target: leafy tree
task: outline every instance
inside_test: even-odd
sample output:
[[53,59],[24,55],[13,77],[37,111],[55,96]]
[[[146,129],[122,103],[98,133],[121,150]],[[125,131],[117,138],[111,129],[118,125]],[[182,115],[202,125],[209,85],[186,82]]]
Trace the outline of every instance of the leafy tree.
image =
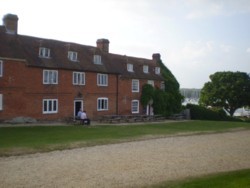
[[153,100],[154,94],[154,90],[153,86],[149,84],[145,84],[144,86],[143,84],[142,90],[142,94],[140,100],[141,103],[143,107],[146,107],[151,99],[152,100]]
[[154,113],[157,114],[161,114],[166,116],[171,115],[171,114],[180,112],[181,108],[181,105],[183,97],[180,93],[179,88],[179,83],[169,69],[163,64],[161,60],[158,61],[158,62],[161,68],[161,72],[164,79],[165,86],[165,90],[162,90],[158,88],[154,88],[150,85],[149,84],[145,84],[142,89],[142,93],[141,98],[140,100],[143,107],[145,107],[148,105],[149,101],[153,99],[153,103]]
[[179,88],[179,84],[175,77],[169,69],[165,66],[161,60],[158,62],[161,68],[161,72],[164,79],[165,84],[166,100],[167,102],[165,114],[169,115],[180,112],[182,108],[182,101],[184,97],[181,94]]
[[168,101],[168,97],[166,92],[160,89],[156,88],[154,91],[153,103],[154,113],[157,114],[165,115],[166,116],[171,114],[168,114],[167,109],[168,105],[169,105]]
[[233,72],[227,71],[229,72],[217,72],[209,76],[211,81],[206,83],[205,84],[201,91],[200,99],[199,104],[203,106],[221,107],[225,109],[232,117],[235,111],[235,110],[241,107],[245,106],[250,105],[250,78],[248,74],[243,72]]

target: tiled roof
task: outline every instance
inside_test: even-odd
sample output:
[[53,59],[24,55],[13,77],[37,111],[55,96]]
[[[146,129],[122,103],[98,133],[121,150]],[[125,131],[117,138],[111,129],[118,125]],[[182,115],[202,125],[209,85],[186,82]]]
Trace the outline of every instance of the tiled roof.
[[[149,59],[139,58],[115,54],[103,52],[98,48],[96,47],[72,43],[55,40],[39,38],[35,37],[20,35],[15,35],[7,34],[4,32],[0,32],[0,58],[6,58],[25,59],[27,66],[32,66],[51,69],[66,69],[78,71],[106,73],[109,74],[118,74],[125,78],[149,79],[152,80],[164,80],[160,75],[155,74],[154,69],[157,65],[155,61]],[[39,47],[44,47],[50,49],[50,58],[43,58],[39,57]],[[76,62],[68,60],[68,51],[72,51],[77,52],[77,60]],[[102,64],[100,65],[93,63],[93,55],[101,55]],[[133,64],[134,72],[127,72],[127,63]],[[149,65],[149,73],[143,73],[143,65]]]

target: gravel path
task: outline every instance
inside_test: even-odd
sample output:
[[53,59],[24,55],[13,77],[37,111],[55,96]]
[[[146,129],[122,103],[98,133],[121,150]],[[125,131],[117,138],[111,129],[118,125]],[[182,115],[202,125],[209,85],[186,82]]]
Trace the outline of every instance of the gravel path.
[[234,170],[246,168],[250,168],[250,130],[214,134],[185,136],[180,136],[157,139],[100,146],[52,152],[48,153],[40,153],[29,155],[0,158],[0,187],[92,187],[105,187],[109,188],[114,187],[139,187],[156,183],[162,181],[188,177],[217,172]]

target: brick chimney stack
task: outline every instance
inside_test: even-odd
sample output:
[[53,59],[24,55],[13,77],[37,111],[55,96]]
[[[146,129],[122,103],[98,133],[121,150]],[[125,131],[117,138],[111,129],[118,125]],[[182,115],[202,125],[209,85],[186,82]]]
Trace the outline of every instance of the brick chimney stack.
[[109,40],[107,39],[98,39],[96,43],[97,44],[97,48],[98,48],[102,51],[108,53],[109,53]]
[[17,34],[18,26],[18,16],[13,14],[8,14],[4,16],[3,19],[3,23],[6,29],[6,32],[10,34]]
[[161,60],[161,56],[160,53],[155,53],[152,55],[152,59],[157,62],[157,61]]

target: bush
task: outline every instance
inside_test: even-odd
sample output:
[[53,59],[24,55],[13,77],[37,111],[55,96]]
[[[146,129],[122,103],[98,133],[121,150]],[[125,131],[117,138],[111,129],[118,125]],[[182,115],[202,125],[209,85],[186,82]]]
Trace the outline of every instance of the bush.
[[240,119],[234,118],[227,115],[223,109],[208,109],[204,107],[196,105],[191,104],[187,104],[186,108],[191,110],[190,111],[191,119],[198,120],[208,120],[225,121],[241,121]]

